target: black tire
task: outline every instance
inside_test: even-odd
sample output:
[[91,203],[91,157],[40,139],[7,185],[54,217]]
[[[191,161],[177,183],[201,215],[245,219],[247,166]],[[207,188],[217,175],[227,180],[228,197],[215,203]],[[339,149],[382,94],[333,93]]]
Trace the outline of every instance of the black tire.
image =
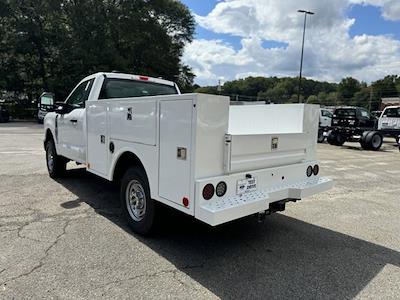
[[323,143],[325,139],[324,135],[324,131],[321,129],[319,129],[318,132],[318,137],[317,139],[318,143]]
[[346,137],[342,134],[338,133],[336,136],[336,138],[335,145],[340,146],[342,146],[346,141]]
[[370,150],[378,151],[381,147],[383,142],[383,137],[379,132],[375,131],[372,131],[367,134],[365,139],[367,146]]
[[53,140],[52,138],[47,141],[45,146],[46,152],[46,163],[49,175],[52,178],[57,178],[61,177],[65,174],[67,161],[64,157],[57,155],[56,148]]
[[336,139],[337,133],[333,131],[330,131],[328,134],[327,138],[327,142],[331,145],[336,145]]
[[399,144],[400,136],[396,135],[392,137],[395,139],[395,140],[397,144]]
[[366,138],[369,132],[370,131],[364,131],[362,134],[362,135],[359,142],[361,146],[364,150],[370,150],[366,141]]
[[155,216],[155,201],[150,196],[150,191],[147,177],[142,169],[137,167],[130,167],[125,173],[121,181],[120,198],[122,209],[122,213],[133,232],[143,235],[149,234],[153,228]]

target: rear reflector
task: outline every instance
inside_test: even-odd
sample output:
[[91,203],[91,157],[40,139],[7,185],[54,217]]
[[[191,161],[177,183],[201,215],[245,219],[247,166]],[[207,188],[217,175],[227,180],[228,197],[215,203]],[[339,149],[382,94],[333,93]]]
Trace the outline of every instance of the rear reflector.
[[190,206],[189,205],[189,199],[186,197],[185,196],[182,200],[183,205],[186,207]]
[[140,81],[141,80],[148,81],[149,79],[149,77],[143,76],[139,76]]
[[308,166],[306,173],[307,177],[311,177],[313,173],[313,167],[312,166]]
[[319,171],[319,166],[318,165],[314,165],[313,170],[313,172],[315,176],[318,175]]
[[204,199],[206,200],[210,200],[214,195],[214,186],[212,184],[208,184],[204,186],[202,194]]
[[224,196],[227,190],[227,184],[223,181],[222,181],[218,183],[215,190],[217,196],[220,197]]

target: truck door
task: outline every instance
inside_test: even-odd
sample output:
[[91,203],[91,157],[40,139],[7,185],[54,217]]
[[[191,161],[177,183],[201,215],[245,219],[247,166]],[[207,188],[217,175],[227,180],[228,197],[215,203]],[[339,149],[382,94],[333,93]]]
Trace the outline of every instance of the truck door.
[[191,148],[192,112],[193,108],[191,100],[176,100],[172,101],[160,101],[160,143],[159,166],[159,195],[163,198],[174,202],[182,206],[183,197],[190,197],[190,187],[191,155],[192,157]]
[[327,127],[331,126],[332,115],[329,111],[325,110],[320,110],[320,127]]
[[71,108],[70,112],[59,116],[57,120],[58,128],[58,141],[60,148],[60,154],[79,162],[84,163],[86,158],[86,147],[84,126],[85,118],[85,101],[88,99],[94,79],[92,79],[82,83],[77,86],[67,99],[66,102]]

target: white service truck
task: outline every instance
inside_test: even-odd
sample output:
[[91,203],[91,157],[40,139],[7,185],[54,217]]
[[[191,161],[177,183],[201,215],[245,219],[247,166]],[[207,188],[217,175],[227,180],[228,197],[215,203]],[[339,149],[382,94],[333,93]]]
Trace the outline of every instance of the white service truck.
[[400,106],[389,106],[384,109],[379,118],[378,123],[378,131],[382,132],[385,136],[390,136],[396,139],[396,141],[400,146]]
[[124,215],[133,231],[144,234],[149,232],[156,217],[156,202],[161,202],[213,226],[253,214],[263,215],[284,210],[286,201],[294,201],[327,190],[332,186],[332,180],[319,176],[319,166],[316,160],[316,151],[319,111],[319,106],[305,104],[230,106],[229,97],[201,94],[181,94],[176,84],[165,80],[136,75],[113,73],[98,73],[87,77],[80,82],[63,103],[56,104],[55,111],[47,114],[44,123],[45,136],[44,141],[48,170],[51,177],[61,176],[65,171],[67,161],[73,161],[85,165],[88,171],[108,180],[120,182],[120,199]]

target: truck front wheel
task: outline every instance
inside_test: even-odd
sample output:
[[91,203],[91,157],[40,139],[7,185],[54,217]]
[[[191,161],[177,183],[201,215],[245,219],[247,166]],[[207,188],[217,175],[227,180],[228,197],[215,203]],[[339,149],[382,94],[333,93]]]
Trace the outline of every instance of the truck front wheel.
[[146,175],[142,169],[136,167],[132,167],[127,170],[122,178],[121,185],[120,197],[123,215],[127,221],[130,228],[136,233],[144,235],[148,234],[151,230],[154,222],[155,208],[154,200],[151,199],[149,187]]
[[56,148],[54,142],[52,138],[51,138],[46,142],[45,146],[46,152],[46,163],[49,175],[52,178],[57,178],[62,176],[65,174],[67,161],[64,157],[57,155]]
[[330,145],[336,145],[336,143],[337,133],[334,131],[330,131],[328,134],[327,140]]

